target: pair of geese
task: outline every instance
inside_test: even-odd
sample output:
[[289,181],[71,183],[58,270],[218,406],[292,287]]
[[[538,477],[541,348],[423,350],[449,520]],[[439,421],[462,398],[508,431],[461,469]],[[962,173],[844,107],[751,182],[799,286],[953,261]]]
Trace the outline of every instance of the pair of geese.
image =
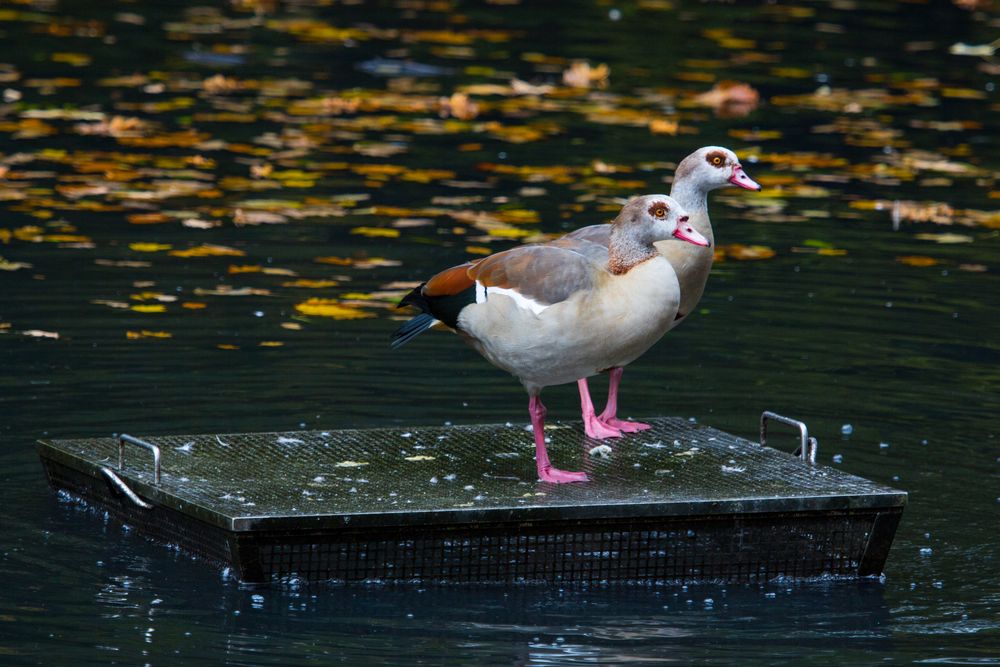
[[[707,208],[707,193],[731,185],[754,191],[762,188],[744,172],[736,155],[725,147],[709,146],[697,150],[678,164],[670,195],[644,195],[630,200],[611,223],[584,227],[548,243],[521,246],[441,271],[401,299],[400,306],[416,306],[421,312],[392,334],[392,347],[397,348],[428,329],[447,327],[492,363],[519,378],[529,394],[529,410],[534,436],[538,477],[541,481],[558,483],[587,481],[586,473],[559,470],[551,465],[544,437],[545,408],[538,397],[545,386],[578,382],[584,428],[589,437],[602,439],[646,429],[649,425],[617,418],[617,396],[623,369],[690,314],[702,296],[713,260],[713,235]],[[598,415],[591,400],[586,377],[608,371],[610,378],[607,407]]]

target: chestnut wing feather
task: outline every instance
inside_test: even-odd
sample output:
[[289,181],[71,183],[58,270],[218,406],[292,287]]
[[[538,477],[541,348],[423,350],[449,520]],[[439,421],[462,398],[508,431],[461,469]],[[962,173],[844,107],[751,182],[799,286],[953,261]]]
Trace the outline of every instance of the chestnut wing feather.
[[545,306],[553,305],[567,299],[577,291],[593,289],[601,267],[582,253],[567,247],[547,245],[521,246],[483,259],[468,269],[469,277],[487,287],[495,287],[514,290],[523,296]]

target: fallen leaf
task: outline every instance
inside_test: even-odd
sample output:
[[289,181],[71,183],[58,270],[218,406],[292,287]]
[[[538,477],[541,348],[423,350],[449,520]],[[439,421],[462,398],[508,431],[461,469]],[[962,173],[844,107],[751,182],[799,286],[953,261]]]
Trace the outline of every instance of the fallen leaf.
[[350,229],[350,233],[356,235],[360,235],[372,238],[379,237],[392,238],[396,238],[400,236],[400,232],[398,229],[363,226]]
[[338,301],[333,299],[312,298],[304,302],[295,305],[295,310],[305,315],[325,317],[342,320],[374,318],[376,314],[351,306],[344,305]]
[[766,246],[758,245],[747,245],[735,243],[735,244],[720,245],[715,248],[715,257],[716,261],[727,259],[732,259],[742,261],[763,260],[773,258],[776,254],[774,250]]
[[126,331],[126,338],[132,340],[146,338],[165,339],[174,337],[172,333],[161,331],[152,331],[148,330],[134,331],[128,330],[130,331]]
[[895,261],[909,266],[918,267],[926,267],[935,266],[941,262],[933,257],[914,255],[908,255],[906,256],[897,256]]
[[932,241],[939,244],[951,244],[970,243],[974,241],[973,237],[968,235],[953,233],[942,233],[940,234],[926,233],[915,234],[916,239]]
[[165,244],[149,242],[137,242],[135,243],[130,243],[129,248],[134,251],[141,252],[158,252],[172,249],[172,244]]
[[712,108],[717,116],[721,118],[734,118],[746,116],[758,107],[760,95],[758,91],[748,84],[730,81],[721,81],[710,90],[695,97],[694,102],[699,105]]
[[606,88],[609,80],[610,68],[605,64],[598,65],[597,67],[593,67],[586,61],[578,60],[573,62],[569,68],[563,72],[562,77],[563,83],[568,86],[575,88],[589,88],[593,86],[600,88]]
[[33,329],[31,330],[26,330],[19,332],[23,335],[31,337],[54,339],[59,339],[61,335],[57,332]]
[[208,244],[195,246],[185,250],[174,250],[169,252],[170,256],[189,258],[215,256],[245,256],[246,253],[240,250],[225,246]]

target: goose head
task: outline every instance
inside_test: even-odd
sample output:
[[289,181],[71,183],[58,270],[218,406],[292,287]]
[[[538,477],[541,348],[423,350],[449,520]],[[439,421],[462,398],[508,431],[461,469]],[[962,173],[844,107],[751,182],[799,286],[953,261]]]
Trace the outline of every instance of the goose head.
[[761,191],[762,187],[746,174],[738,158],[734,152],[726,148],[718,146],[706,146],[697,150],[682,160],[675,172],[674,189],[680,181],[689,182],[705,192],[731,185],[750,190]]
[[612,232],[629,235],[635,240],[644,244],[651,244],[657,241],[674,238],[700,246],[707,247],[711,245],[708,239],[696,230],[689,222],[689,216],[678,202],[668,195],[657,194],[637,197],[628,202],[613,223]]

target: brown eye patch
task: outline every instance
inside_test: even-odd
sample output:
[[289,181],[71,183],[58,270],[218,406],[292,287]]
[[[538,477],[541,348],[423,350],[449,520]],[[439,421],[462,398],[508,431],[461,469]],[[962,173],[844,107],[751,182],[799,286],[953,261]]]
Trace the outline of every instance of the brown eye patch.
[[706,155],[706,159],[709,164],[715,167],[722,167],[725,163],[726,159],[724,154],[718,151],[714,151]]
[[657,218],[662,218],[666,216],[669,208],[665,203],[661,202],[657,202],[652,204],[648,210],[650,215]]

